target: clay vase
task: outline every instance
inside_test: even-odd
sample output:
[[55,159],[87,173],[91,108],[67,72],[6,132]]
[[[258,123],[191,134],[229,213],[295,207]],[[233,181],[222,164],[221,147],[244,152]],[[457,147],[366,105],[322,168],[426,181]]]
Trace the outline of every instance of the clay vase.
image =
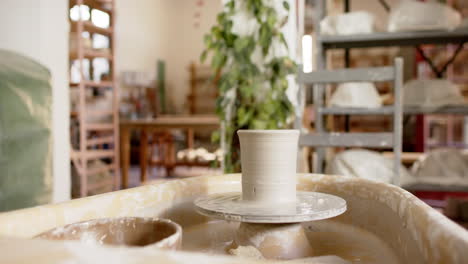
[[262,203],[277,206],[280,204],[288,204],[296,202],[296,178],[297,150],[299,134],[299,130],[238,130],[238,135],[240,140],[241,150],[242,184],[242,200],[255,203]]
[[[258,208],[268,208],[269,213],[276,215],[291,211],[296,212],[296,178],[297,150],[299,135],[299,130],[238,130],[241,148],[242,186],[242,200],[256,205],[251,213],[255,213]],[[239,246],[248,247],[255,247],[266,259],[291,259],[307,257],[313,254],[301,223],[279,224],[269,224],[241,223],[234,240],[233,249]]]
[[181,245],[182,235],[182,229],[178,224],[167,219],[148,218],[138,217],[124,217],[120,218],[110,218],[98,219],[74,223],[47,231],[36,236],[35,238],[53,240],[77,240],[87,244],[124,246],[137,247],[154,247],[160,249],[179,249]]

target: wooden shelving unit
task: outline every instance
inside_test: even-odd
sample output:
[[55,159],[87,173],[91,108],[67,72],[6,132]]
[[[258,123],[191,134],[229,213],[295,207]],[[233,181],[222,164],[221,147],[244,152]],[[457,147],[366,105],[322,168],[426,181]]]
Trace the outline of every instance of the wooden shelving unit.
[[[115,38],[114,34],[115,24],[115,2],[111,0],[69,0],[70,7],[85,5],[89,7],[90,16],[94,8],[109,14],[109,27],[104,28],[94,25],[90,20],[83,20],[81,12],[77,21],[71,21],[71,34],[76,34],[76,38],[72,38],[76,42],[76,49],[70,52],[70,64],[78,62],[80,75],[80,81],[76,83],[70,83],[70,89],[78,89],[78,99],[76,109],[72,111],[70,115],[79,132],[78,141],[72,148],[71,158],[79,177],[80,187],[79,196],[84,197],[89,195],[94,189],[112,185],[114,190],[119,189],[119,147],[118,143],[119,133],[118,98],[118,89],[115,74],[115,61],[114,56]],[[110,109],[100,110],[90,110],[87,104],[87,93],[89,89],[104,89],[112,91],[112,105]],[[90,63],[89,75],[91,79],[86,79],[83,61],[87,59],[91,62],[96,58],[103,58],[109,61],[109,71],[106,80],[101,81],[93,80],[93,70],[92,63]],[[93,49],[84,45],[83,32],[88,32],[91,40],[95,33],[109,37],[109,47],[104,50]],[[111,179],[102,180],[90,185],[88,178],[101,173],[107,173],[111,174]],[[99,160],[102,165],[98,167],[90,167],[90,163]],[[94,121],[96,117],[107,117],[108,121]]]

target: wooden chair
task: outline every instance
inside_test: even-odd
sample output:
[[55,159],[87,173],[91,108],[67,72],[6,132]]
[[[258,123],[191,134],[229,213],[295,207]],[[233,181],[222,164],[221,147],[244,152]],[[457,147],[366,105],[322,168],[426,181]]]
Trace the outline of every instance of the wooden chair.
[[[324,147],[359,147],[378,148],[385,149],[392,148],[394,153],[394,171],[397,176],[393,183],[399,185],[400,165],[402,146],[402,116],[403,112],[402,103],[402,88],[403,60],[400,58],[396,58],[393,66],[369,68],[363,68],[332,70],[323,70],[305,73],[300,66],[297,80],[299,84],[312,84],[314,89],[315,125],[315,133],[301,133],[299,144],[301,146],[316,147],[317,158],[314,167],[314,172],[319,173],[323,172],[322,168],[324,160]],[[338,107],[324,107],[323,97],[324,95],[324,84],[340,83],[347,82],[382,82],[393,81],[394,102],[393,106],[385,106],[377,109]],[[323,115],[346,115],[393,115],[393,132],[366,133],[348,133],[326,132],[323,126]],[[301,117],[303,113],[299,113],[296,119],[295,127],[302,130]],[[300,102],[305,102],[304,89],[302,86],[298,96]]]
[[[174,138],[172,134],[168,131],[163,131],[161,132],[157,132],[153,133],[153,137],[151,143],[150,157],[149,158],[150,166],[159,166],[164,168],[166,172],[166,177],[171,176],[176,164],[175,157],[175,149]],[[158,150],[155,153],[155,147]]]
[[[148,132],[142,129],[140,136],[140,166],[144,172],[142,172],[141,179],[143,185],[147,178],[147,172],[146,170],[148,164],[151,173],[152,166],[164,168],[166,177],[171,175],[175,166],[175,144],[173,134],[169,131],[159,131],[151,133],[149,138]],[[155,118],[159,116],[161,108],[160,104],[159,95],[154,87],[145,87],[145,94],[146,100],[149,105],[149,110],[152,117]],[[148,145],[150,149],[148,150]]]
[[216,99],[218,95],[217,84],[220,77],[220,72],[216,73],[213,79],[213,71],[209,67],[205,66],[197,65],[192,62],[189,67],[190,77],[190,90],[187,99],[188,108],[190,114],[214,114],[215,112]]
[[[190,86],[190,90],[187,98],[187,102],[190,115],[203,114],[215,114],[216,110],[216,99],[219,93],[217,88],[217,84],[221,75],[220,72],[216,72],[213,78],[213,72],[211,68],[207,66],[198,65],[194,62],[189,64],[190,81],[189,79]],[[194,149],[195,134],[194,130],[189,128],[187,131],[187,145],[188,149]],[[199,165],[205,165],[204,163]]]

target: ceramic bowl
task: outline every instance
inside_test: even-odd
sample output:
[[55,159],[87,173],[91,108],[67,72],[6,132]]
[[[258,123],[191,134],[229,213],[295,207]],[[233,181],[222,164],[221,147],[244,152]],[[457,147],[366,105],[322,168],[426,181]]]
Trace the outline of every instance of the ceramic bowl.
[[87,244],[124,246],[137,247],[153,247],[161,249],[177,249],[180,247],[182,238],[182,228],[176,222],[166,219],[135,217],[124,217],[120,218],[108,218],[98,219],[74,223],[61,227],[55,228],[35,236],[35,238],[54,240],[77,240]]

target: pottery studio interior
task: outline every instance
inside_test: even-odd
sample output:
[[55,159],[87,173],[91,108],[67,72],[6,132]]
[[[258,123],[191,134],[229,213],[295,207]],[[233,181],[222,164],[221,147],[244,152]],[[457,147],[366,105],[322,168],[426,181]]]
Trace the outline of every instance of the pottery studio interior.
[[0,264],[102,263],[314,263],[333,264],[355,263],[468,264],[468,0],[0,0]]

